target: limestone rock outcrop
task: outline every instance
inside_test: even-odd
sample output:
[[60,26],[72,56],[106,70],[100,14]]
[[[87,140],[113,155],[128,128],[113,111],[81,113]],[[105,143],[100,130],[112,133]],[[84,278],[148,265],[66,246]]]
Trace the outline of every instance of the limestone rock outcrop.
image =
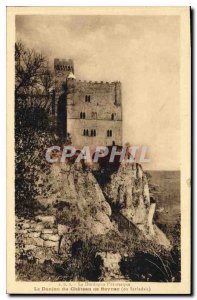
[[111,208],[107,202],[99,185],[90,169],[86,167],[85,168],[80,164],[63,164],[53,164],[51,167],[51,172],[48,177],[48,181],[51,187],[46,197],[47,198],[40,197],[39,202],[44,205],[48,205],[47,211],[49,211],[56,216],[56,222],[61,225],[67,226],[58,230],[62,231],[67,230],[67,227],[71,229],[71,231],[77,229],[78,232],[83,232],[91,237],[91,235],[104,234],[113,229],[113,225],[110,220]]
[[150,206],[150,199],[149,194],[148,183],[145,175],[140,165],[138,164],[128,164],[126,165],[122,164],[118,170],[118,171],[112,174],[110,182],[107,185],[104,190],[105,194],[111,203],[115,205],[120,208],[120,212],[129,219],[132,223],[136,224],[146,224],[148,217],[148,210]]
[[105,281],[116,281],[116,280],[120,281],[121,279],[125,281],[125,279],[122,275],[120,271],[120,267],[121,255],[118,253],[114,253],[109,251],[107,252],[101,252],[97,253],[97,257],[98,257],[101,259],[102,263],[100,280]]
[[148,185],[148,181],[144,172],[140,164],[135,163],[131,164],[122,164],[119,168],[117,172],[113,173],[109,182],[104,189],[104,194],[110,203],[114,205],[123,216],[140,230],[143,232],[146,238],[154,240],[157,243],[162,245],[166,247],[170,247],[170,242],[162,231],[155,225],[153,220],[155,209],[156,204],[150,202],[149,189]]
[[[26,256],[31,252],[36,259],[40,262],[49,259],[58,262],[61,255],[68,255],[74,241],[81,239],[85,241],[92,237],[99,236],[105,236],[111,232],[115,232],[121,237],[118,221],[127,230],[129,235],[135,228],[143,234],[145,239],[151,239],[154,243],[162,245],[166,248],[170,248],[170,244],[166,236],[154,223],[153,219],[156,204],[150,201],[148,182],[145,174],[139,164],[131,164],[127,165],[122,163],[118,169],[110,175],[109,179],[105,185],[101,185],[91,169],[80,164],[55,164],[51,166],[51,171],[45,179],[47,194],[42,193],[38,200],[44,209],[39,211],[33,219],[16,218],[16,253],[18,258]],[[108,261],[115,259],[114,265],[116,270],[120,258],[118,254],[110,254],[106,253],[101,255],[104,263],[104,269],[106,274]]]

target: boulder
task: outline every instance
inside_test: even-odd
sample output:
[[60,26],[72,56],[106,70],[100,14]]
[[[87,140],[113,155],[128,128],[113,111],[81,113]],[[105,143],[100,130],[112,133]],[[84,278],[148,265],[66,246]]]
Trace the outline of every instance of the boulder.
[[100,280],[101,279],[106,281],[110,280],[114,280],[116,279],[118,280],[122,278],[122,274],[121,273],[119,264],[121,260],[121,256],[119,253],[115,253],[110,251],[106,252],[98,252],[96,255],[96,256],[101,258],[102,262],[102,272]]

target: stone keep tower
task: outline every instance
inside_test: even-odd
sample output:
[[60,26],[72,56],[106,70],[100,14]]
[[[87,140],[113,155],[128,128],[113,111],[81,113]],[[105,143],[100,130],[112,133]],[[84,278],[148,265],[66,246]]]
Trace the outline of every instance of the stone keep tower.
[[54,61],[55,83],[55,91],[57,107],[57,124],[58,134],[65,139],[69,138],[68,137],[67,125],[68,121],[67,114],[67,107],[69,103],[70,95],[74,93],[75,89],[75,85],[76,79],[73,73],[74,69],[73,61],[70,59],[67,60],[63,59],[64,60],[55,59]]
[[116,145],[122,145],[122,129],[121,82],[97,82],[76,80],[74,73],[74,65],[72,60],[63,60],[55,59],[54,63],[56,84],[55,88],[56,92],[56,103],[58,103],[58,107],[57,111],[59,116],[61,116],[58,121],[58,127],[61,128],[61,135],[66,138],[71,138],[73,146],[81,148],[86,145],[92,146],[92,148],[99,145],[105,146]]
[[74,67],[73,60],[71,59],[67,59],[69,60],[63,59],[61,60],[57,58],[54,59],[54,63],[55,81],[55,86],[56,92],[61,93],[62,91],[62,84],[66,83],[66,79],[68,75],[72,72],[74,75]]

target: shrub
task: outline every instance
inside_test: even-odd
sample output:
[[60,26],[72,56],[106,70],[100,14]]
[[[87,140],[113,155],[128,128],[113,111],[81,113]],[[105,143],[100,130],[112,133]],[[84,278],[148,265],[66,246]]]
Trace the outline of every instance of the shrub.
[[130,257],[123,258],[120,264],[120,268],[124,276],[128,278],[133,281],[139,281],[148,282],[146,281],[155,282],[175,282],[173,281],[180,282],[180,270],[179,257],[178,253],[174,252],[166,253],[151,253],[140,251],[141,252],[136,252],[134,256]]

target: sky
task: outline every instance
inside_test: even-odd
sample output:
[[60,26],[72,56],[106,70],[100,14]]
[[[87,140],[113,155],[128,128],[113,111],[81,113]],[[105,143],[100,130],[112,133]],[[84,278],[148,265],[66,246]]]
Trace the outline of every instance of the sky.
[[16,20],[16,39],[24,42],[26,46],[40,51],[48,57],[52,66],[54,58],[74,59],[75,75],[79,80],[106,81],[122,81],[123,127],[123,142],[141,146],[147,146],[150,163],[144,164],[144,169],[155,170],[180,170],[180,101],[179,97],[180,83],[180,25],[178,16],[84,16],[57,16],[35,15],[21,16],[17,15]]

